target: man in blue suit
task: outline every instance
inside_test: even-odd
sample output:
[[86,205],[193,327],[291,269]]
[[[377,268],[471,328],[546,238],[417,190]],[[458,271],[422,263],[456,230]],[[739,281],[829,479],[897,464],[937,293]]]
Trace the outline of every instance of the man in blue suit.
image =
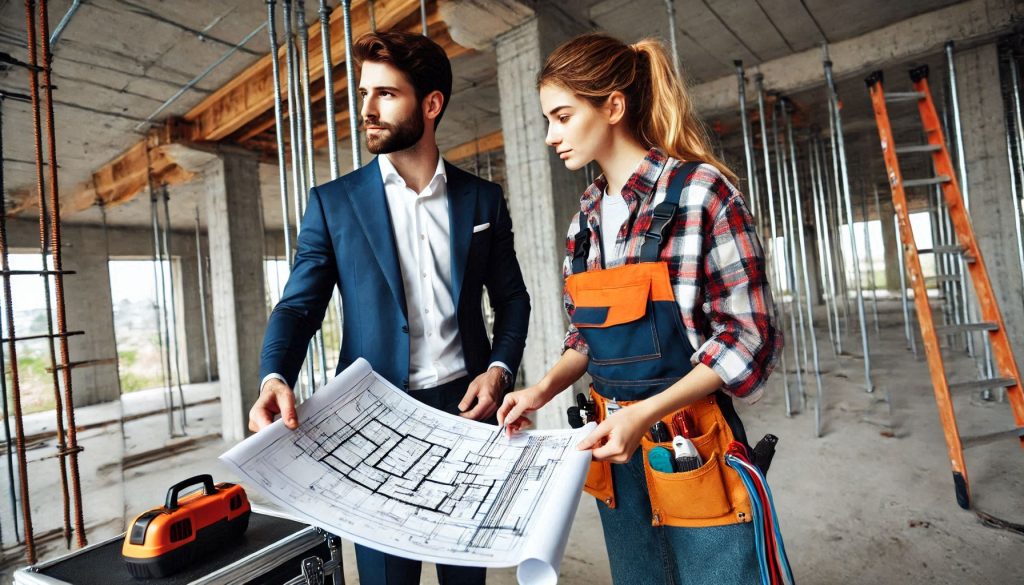
[[[312,189],[302,222],[294,265],[281,299],[268,320],[261,357],[262,393],[250,412],[249,429],[258,431],[280,414],[289,429],[297,426],[291,387],[295,384],[310,338],[321,325],[334,286],[340,289],[344,313],[339,372],[360,356],[368,360],[376,372],[423,403],[464,417],[491,422],[520,365],[531,306],[514,249],[512,223],[500,187],[456,168],[441,159],[434,135],[451,95],[451,65],[442,48],[425,37],[396,31],[368,34],[358,40],[352,53],[360,70],[361,114],[369,151],[378,155],[371,163],[339,179]],[[419,583],[420,563],[357,545],[358,570],[362,584],[402,585]],[[438,565],[440,584],[484,584],[483,568]],[[494,311],[493,340],[487,337],[480,303],[485,286]]]

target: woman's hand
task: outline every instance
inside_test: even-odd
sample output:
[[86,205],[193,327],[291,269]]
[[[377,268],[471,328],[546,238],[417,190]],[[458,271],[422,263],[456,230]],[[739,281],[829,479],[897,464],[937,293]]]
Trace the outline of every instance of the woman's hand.
[[550,400],[539,386],[534,386],[506,394],[502,404],[497,411],[497,423],[504,426],[508,437],[531,424],[525,415],[536,411]]
[[579,450],[592,449],[592,455],[594,460],[616,463],[624,463],[628,461],[640,444],[642,435],[648,430],[647,417],[645,413],[635,406],[625,407],[609,416],[592,432],[577,445]]

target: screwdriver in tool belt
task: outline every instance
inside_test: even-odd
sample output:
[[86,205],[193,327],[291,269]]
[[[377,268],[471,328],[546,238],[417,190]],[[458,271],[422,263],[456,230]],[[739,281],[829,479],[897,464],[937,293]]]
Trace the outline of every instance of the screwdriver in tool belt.
[[692,419],[688,411],[681,411],[672,418],[676,433],[673,439],[673,448],[674,454],[673,467],[676,472],[692,471],[700,468],[703,463],[698,451],[690,438],[695,433]]

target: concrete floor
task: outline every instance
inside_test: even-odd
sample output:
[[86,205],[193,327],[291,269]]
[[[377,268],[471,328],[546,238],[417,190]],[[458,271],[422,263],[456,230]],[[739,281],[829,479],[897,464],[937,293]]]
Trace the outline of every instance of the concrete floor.
[[[796,579],[801,584],[861,583],[865,584],[1024,583],[1024,536],[982,526],[973,513],[957,507],[926,364],[905,349],[898,301],[879,302],[881,336],[870,336],[875,394],[863,392],[863,362],[855,357],[834,358],[821,315],[818,320],[824,396],[824,437],[814,438],[813,400],[808,400],[806,411],[786,417],[781,371],[775,374],[761,403],[740,409],[752,440],[770,431],[781,439],[769,476]],[[214,436],[220,424],[215,384],[186,387],[190,402],[201,403],[189,409],[189,437],[166,442],[166,415],[158,412],[123,423],[97,426],[81,434],[83,479],[88,532],[91,543],[116,534],[124,519],[160,503],[167,485],[187,475],[208,472],[223,480],[230,477],[215,460],[229,446]],[[1024,521],[1024,453],[1012,438],[967,452],[976,507],[1015,522]],[[561,584],[598,585],[610,582],[600,525],[592,498],[583,496],[563,562]],[[52,443],[34,447],[30,472],[37,531],[60,526],[56,465],[51,457]],[[1012,427],[1009,405],[965,395],[956,400],[963,435]],[[161,393],[127,395],[120,404],[79,409],[79,424],[160,410]],[[956,381],[973,378],[973,362],[958,352],[949,352],[948,370],[957,373]],[[4,551],[5,570],[0,579],[7,583],[11,568],[23,563],[20,550],[8,546]],[[489,584],[515,584],[514,568],[489,572]],[[345,544],[346,583],[358,583],[352,546]],[[60,539],[49,538],[44,557],[66,553]],[[844,340],[844,350],[859,352],[860,338],[856,331]],[[887,428],[887,408],[881,397],[892,395],[892,426]],[[10,506],[5,504],[0,516],[8,539]],[[424,584],[437,583],[432,567],[424,569]]]

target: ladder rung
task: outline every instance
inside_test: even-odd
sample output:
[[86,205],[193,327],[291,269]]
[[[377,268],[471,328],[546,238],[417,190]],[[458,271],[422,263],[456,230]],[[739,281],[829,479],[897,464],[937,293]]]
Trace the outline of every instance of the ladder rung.
[[924,99],[925,95],[923,92],[890,92],[885,94],[885,102],[894,102]]
[[940,145],[926,144],[922,144],[918,145],[909,145],[897,146],[895,150],[897,155],[914,153],[935,152],[941,149]]
[[913,187],[935,185],[945,183],[950,181],[950,177],[943,175],[921,179],[912,179],[903,181],[903,187]]
[[996,331],[999,329],[997,323],[987,322],[980,322],[976,323],[970,323],[947,325],[934,327],[937,335],[947,335],[955,333],[977,331]]
[[980,446],[990,443],[996,442],[1002,439],[1010,437],[1024,437],[1024,427],[1017,427],[1001,431],[968,437],[962,437],[961,442],[964,449]]
[[949,388],[950,392],[957,392],[996,388],[1004,388],[1016,385],[1016,380],[1012,378],[998,377],[1000,378],[992,378],[949,384]]

